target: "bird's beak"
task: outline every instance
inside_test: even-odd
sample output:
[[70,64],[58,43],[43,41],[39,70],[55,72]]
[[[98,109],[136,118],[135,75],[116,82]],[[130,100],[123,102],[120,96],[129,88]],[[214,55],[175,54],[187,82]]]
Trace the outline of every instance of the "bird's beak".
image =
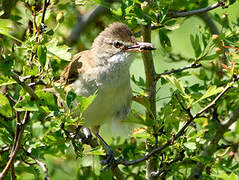
[[126,51],[131,52],[145,52],[157,49],[155,48],[154,48],[152,44],[148,42],[136,42],[136,44],[132,45],[126,46]]

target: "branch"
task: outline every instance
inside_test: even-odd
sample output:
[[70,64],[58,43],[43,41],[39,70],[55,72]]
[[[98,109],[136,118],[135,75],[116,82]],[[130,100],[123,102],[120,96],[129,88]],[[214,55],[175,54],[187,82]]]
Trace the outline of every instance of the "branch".
[[29,116],[30,112],[28,111],[26,111],[22,122],[20,125],[18,123],[16,128],[17,130],[15,131],[19,133],[14,135],[17,137],[15,138],[14,145],[13,145],[9,160],[0,175],[0,180],[3,180],[7,174],[8,171],[12,166],[14,162],[14,160],[18,152],[21,145],[21,141],[23,133],[25,129],[25,127],[29,119]]
[[48,7],[50,4],[50,0],[45,0],[44,3],[43,8],[42,12],[43,10],[41,21],[42,24],[44,24],[46,11]]
[[223,8],[227,8],[227,6],[225,6],[225,0],[222,0],[208,7],[203,8],[195,10],[185,12],[169,11],[167,15],[167,16],[172,18],[183,17],[189,16],[197,14],[206,12],[212,10],[221,6]]
[[107,9],[104,7],[100,5],[97,5],[93,10],[89,12],[81,18],[79,18],[79,19],[74,28],[73,28],[71,33],[69,37],[68,38],[70,43],[72,44],[76,43],[78,38],[81,34],[91,22],[95,21],[100,16],[101,16],[107,12]]
[[[198,118],[201,114],[213,107],[218,101],[231,87],[228,84],[224,89],[211,103],[194,115],[192,116],[190,116],[190,118],[180,130],[180,131],[169,140],[163,145],[159,147],[154,148],[153,150],[146,155],[138,159],[134,160],[130,160],[118,159],[117,162],[118,164],[129,165],[133,165],[144,161],[148,159],[155,154],[160,152],[164,149],[168,147],[173,144],[174,144],[174,141],[178,139],[178,138],[184,134],[184,132],[189,125],[194,121],[194,119]],[[233,82],[238,81],[238,76],[237,78],[233,80],[235,81]]]
[[27,156],[31,157],[42,169],[45,175],[45,180],[50,180],[50,179],[47,168],[45,164],[45,163],[42,162],[35,157],[30,153],[24,149],[23,149]]
[[191,64],[186,66],[182,68],[174,69],[173,69],[169,71],[164,72],[159,74],[157,74],[155,79],[156,81],[160,79],[162,75],[168,75],[174,73],[180,72],[188,69],[193,69],[198,68],[202,66],[201,64],[197,64],[193,63]]
[[24,83],[24,81],[22,81],[20,76],[18,76],[13,70],[11,73],[11,77],[20,85],[21,85],[23,89],[24,89],[29,93],[32,98],[34,98],[35,101],[36,99],[37,101],[38,97],[35,93],[33,89]]
[[208,13],[206,12],[202,13],[198,14],[198,15],[204,22],[209,28],[209,29],[212,35],[213,34],[219,34],[219,31],[216,25],[212,19],[210,18]]
[[228,85],[227,85],[221,93],[209,104],[201,110],[196,114],[193,116],[194,119],[197,118],[203,113],[215,105],[220,98],[232,87]]

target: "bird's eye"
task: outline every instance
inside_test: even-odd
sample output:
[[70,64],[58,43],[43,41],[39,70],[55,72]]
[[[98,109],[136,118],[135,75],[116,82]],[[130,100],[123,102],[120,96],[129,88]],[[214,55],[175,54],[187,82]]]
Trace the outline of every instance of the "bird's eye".
[[118,41],[114,41],[116,42],[113,42],[114,47],[118,48],[122,46],[123,44],[120,42]]

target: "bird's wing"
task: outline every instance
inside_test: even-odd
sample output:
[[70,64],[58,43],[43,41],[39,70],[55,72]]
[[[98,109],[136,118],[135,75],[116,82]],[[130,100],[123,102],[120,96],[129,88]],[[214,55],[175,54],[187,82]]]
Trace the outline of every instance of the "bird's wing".
[[62,80],[65,84],[66,85],[73,83],[78,77],[79,75],[79,69],[81,69],[83,65],[82,61],[81,60],[82,54],[81,52],[77,54],[73,57],[73,58],[71,62],[66,66],[61,74],[61,82]]

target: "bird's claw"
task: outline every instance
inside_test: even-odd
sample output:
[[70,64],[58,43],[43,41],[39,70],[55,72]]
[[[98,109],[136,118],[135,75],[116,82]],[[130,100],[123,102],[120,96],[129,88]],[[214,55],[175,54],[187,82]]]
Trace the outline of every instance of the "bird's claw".
[[112,150],[108,150],[110,151],[107,151],[106,155],[106,159],[102,160],[101,163],[102,166],[106,166],[101,170],[103,172],[104,171],[108,168],[110,168],[114,166],[117,161],[118,160],[115,160],[113,151]]

